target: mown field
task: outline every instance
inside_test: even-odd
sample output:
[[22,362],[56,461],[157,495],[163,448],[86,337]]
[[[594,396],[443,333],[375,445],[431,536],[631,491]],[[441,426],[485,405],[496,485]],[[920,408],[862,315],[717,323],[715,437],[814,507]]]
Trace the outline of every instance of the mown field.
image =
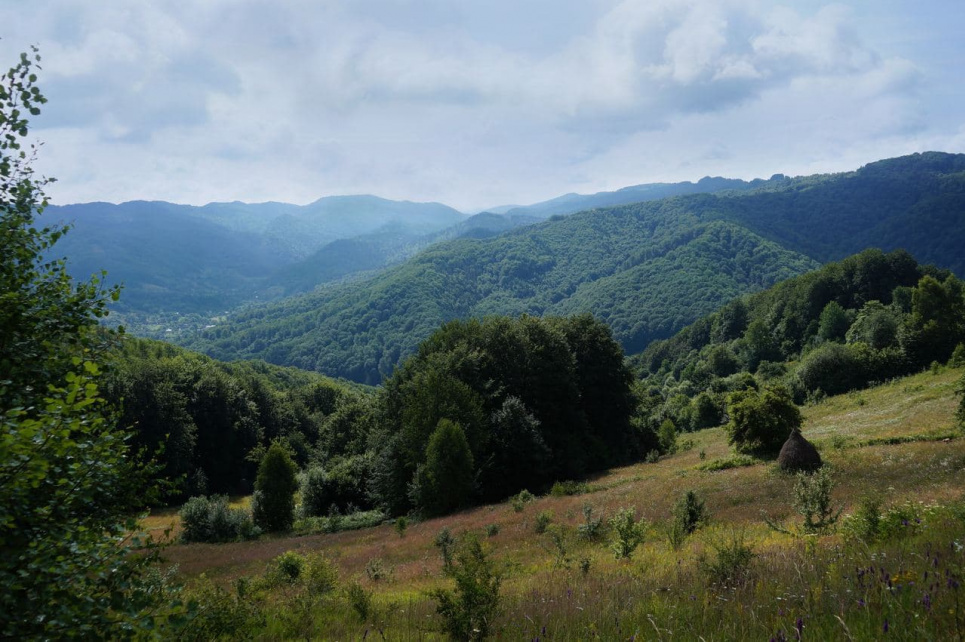
[[[164,555],[192,596],[200,597],[199,637],[282,639],[445,639],[431,590],[452,587],[435,540],[444,528],[462,542],[475,535],[501,578],[499,608],[491,624],[494,638],[515,640],[622,639],[958,639],[965,630],[965,441],[955,428],[956,386],[963,370],[947,369],[916,375],[860,392],[830,398],[804,409],[803,435],[816,443],[833,473],[833,504],[844,511],[836,525],[817,535],[801,534],[801,518],[792,507],[796,478],[779,473],[774,463],[734,460],[721,428],[681,436],[677,454],[607,472],[586,481],[579,494],[538,497],[521,505],[508,501],[410,525],[402,532],[390,523],[363,530],[227,544],[171,545]],[[615,536],[612,530],[595,541],[580,536],[587,506],[595,519],[630,507],[647,522],[645,541],[626,559],[617,559],[611,547]],[[339,574],[336,585],[310,591],[306,578],[279,582],[275,559],[287,551],[328,559]],[[668,534],[673,504],[689,489],[705,501],[710,520],[674,548]],[[144,527],[156,533],[178,524],[175,512],[149,517]],[[874,502],[880,507],[878,526],[868,531],[868,511]]]

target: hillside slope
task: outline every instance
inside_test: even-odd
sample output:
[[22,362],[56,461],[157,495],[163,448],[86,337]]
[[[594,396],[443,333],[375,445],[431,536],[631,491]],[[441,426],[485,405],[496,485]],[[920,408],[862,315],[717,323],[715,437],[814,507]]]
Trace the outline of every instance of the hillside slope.
[[627,352],[638,352],[654,339],[664,338],[738,294],[750,292],[870,246],[903,247],[920,260],[965,272],[965,255],[955,249],[965,245],[965,155],[929,153],[874,163],[851,173],[791,179],[777,177],[755,191],[686,196],[586,212],[511,231],[488,240],[459,240],[433,246],[404,264],[371,279],[236,314],[230,323],[208,333],[192,344],[220,358],[254,357],[374,383],[444,320],[476,315],[592,312],[611,325]]
[[412,259],[365,282],[323,289],[313,294],[238,313],[227,324],[207,332],[195,346],[221,358],[255,357],[375,384],[443,322],[450,319],[497,314],[551,314],[590,310],[615,327],[617,340],[634,347],[669,334],[697,316],[709,312],[737,294],[758,289],[817,266],[813,262],[724,221],[702,223],[672,208],[652,210],[632,206],[601,212],[587,212],[517,230],[492,239],[454,241],[435,245]]
[[[833,532],[804,538],[777,532],[764,525],[763,514],[796,530],[802,518],[791,508],[796,478],[778,473],[772,463],[758,462],[726,470],[710,471],[705,464],[730,457],[723,429],[709,429],[690,435],[690,442],[675,455],[613,470],[588,481],[581,494],[540,497],[516,511],[510,502],[483,506],[447,517],[411,523],[402,537],[391,523],[359,531],[280,538],[222,545],[174,545],[166,554],[189,584],[205,587],[203,575],[226,587],[242,576],[257,582],[270,562],[286,551],[331,559],[345,585],[368,592],[372,614],[361,622],[347,599],[335,591],[317,606],[313,618],[291,616],[298,602],[284,597],[287,586],[260,602],[248,596],[248,606],[265,608],[277,628],[289,621],[288,637],[318,632],[339,639],[358,639],[376,627],[390,638],[429,637],[442,625],[429,591],[453,586],[444,572],[435,540],[444,528],[457,538],[478,537],[501,577],[502,609],[492,625],[502,638],[582,640],[588,630],[604,639],[642,638],[657,632],[681,632],[724,640],[790,638],[798,626],[814,639],[882,639],[886,624],[895,639],[950,639],[965,625],[962,612],[961,552],[965,441],[954,433],[955,388],[962,370],[918,374],[856,395],[836,396],[804,409],[804,434],[815,441],[833,470],[832,508],[844,510]],[[646,538],[630,559],[614,559],[612,531],[594,539],[580,536],[587,505],[593,517],[608,518],[627,507],[646,520]],[[689,489],[705,502],[709,520],[675,548],[667,541],[674,504]],[[862,535],[862,512],[874,503],[880,512],[876,534]],[[176,516],[158,515],[144,525],[157,531],[178,523]],[[717,580],[714,567],[741,571],[743,575]],[[535,528],[542,513],[552,522],[543,535]]]

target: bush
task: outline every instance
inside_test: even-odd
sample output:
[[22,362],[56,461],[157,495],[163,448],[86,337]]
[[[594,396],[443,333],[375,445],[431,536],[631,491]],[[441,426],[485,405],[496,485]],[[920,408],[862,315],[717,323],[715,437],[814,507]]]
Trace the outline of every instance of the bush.
[[408,526],[408,518],[404,516],[399,516],[395,521],[394,525],[394,529],[400,538],[404,537]]
[[707,577],[710,584],[722,587],[734,587],[743,585],[749,577],[751,563],[756,556],[750,546],[746,545],[742,534],[734,534],[727,542],[712,545],[717,556],[712,560],[704,558],[700,560],[700,567]]
[[455,640],[478,640],[488,637],[499,606],[501,578],[492,561],[486,554],[478,540],[473,537],[469,537],[460,551],[450,573],[456,584],[455,591],[436,589],[429,594],[437,601],[437,612],[443,617],[443,630]]
[[262,532],[253,524],[251,516],[247,509],[230,509],[227,496],[215,496],[210,498],[202,497],[192,497],[184,504],[179,512],[182,528],[181,539],[185,542],[207,542],[212,543],[254,539]]
[[582,511],[584,522],[577,527],[578,536],[582,539],[589,541],[597,541],[602,538],[604,531],[604,519],[602,515],[598,517],[593,518],[594,508],[589,504],[584,504]]
[[950,358],[947,365],[952,368],[957,368],[965,366],[965,344],[959,343],[955,348]]
[[435,546],[439,548],[443,563],[443,572],[448,574],[452,570],[453,557],[456,541],[448,527],[441,530],[437,535],[434,541]]
[[306,562],[303,571],[304,580],[307,587],[312,594],[317,595],[323,595],[331,592],[336,589],[338,582],[338,569],[330,560],[319,554],[315,554],[306,558]]
[[965,429],[965,374],[958,383],[957,391],[961,398],[956,414],[957,421],[960,428]]
[[182,529],[181,540],[185,542],[209,542],[211,537],[211,528],[209,512],[209,500],[205,497],[191,497],[182,507],[179,512]]
[[536,518],[534,529],[537,534],[542,534],[546,532],[547,528],[553,520],[553,512],[549,510],[539,512]]
[[203,576],[186,597],[197,604],[196,612],[178,639],[197,640],[245,639],[249,632],[263,626],[265,621],[264,613],[240,591],[232,593],[216,585],[210,580]]
[[486,533],[487,537],[493,537],[499,534],[500,528],[498,524],[493,523],[486,526]]
[[589,487],[586,482],[568,481],[560,482],[558,481],[553,484],[549,495],[556,497],[579,495],[589,492]]
[[854,514],[847,516],[843,522],[842,529],[847,535],[857,538],[869,544],[875,541],[880,536],[882,523],[881,502],[875,498],[865,498],[860,504]]
[[804,518],[802,528],[805,534],[814,534],[826,532],[836,523],[842,511],[841,507],[836,509],[832,506],[831,491],[834,486],[829,466],[825,466],[811,474],[803,472],[797,474],[797,478],[794,490],[794,507]]
[[270,565],[269,575],[276,579],[289,584],[294,584],[301,578],[303,570],[306,564],[305,558],[300,554],[294,551],[286,551],[272,561]]
[[390,573],[390,569],[385,564],[381,558],[373,558],[368,561],[365,568],[366,575],[370,581],[379,581],[388,577]]
[[727,426],[729,442],[739,453],[750,454],[772,454],[778,452],[793,428],[799,428],[802,422],[801,414],[786,388],[778,386],[760,390],[746,390],[732,393],[728,399],[728,413],[731,419]]
[[531,492],[525,489],[524,489],[512,498],[511,503],[514,511],[518,513],[523,511],[526,504],[532,502],[535,498]]
[[366,622],[369,618],[372,612],[372,601],[371,592],[367,591],[357,582],[354,582],[347,587],[345,592],[348,600],[353,609],[358,616],[361,622]]
[[701,525],[707,521],[707,515],[705,502],[699,498],[694,490],[688,490],[675,504],[672,510],[672,521],[670,529],[670,541],[674,549],[678,549],[686,537],[691,534]]
[[294,519],[294,495],[298,487],[296,476],[297,469],[288,452],[279,442],[274,442],[268,449],[259,466],[255,485],[258,501],[253,507],[254,522],[266,532],[291,531]]
[[617,559],[629,559],[635,550],[644,540],[647,526],[646,519],[636,520],[636,512],[634,508],[626,508],[619,511],[610,521],[610,526],[614,533],[615,537],[612,549]]

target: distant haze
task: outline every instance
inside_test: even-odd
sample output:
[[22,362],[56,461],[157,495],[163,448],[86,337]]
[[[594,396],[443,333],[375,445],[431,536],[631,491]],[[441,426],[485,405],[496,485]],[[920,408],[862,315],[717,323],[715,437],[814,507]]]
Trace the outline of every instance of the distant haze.
[[390,199],[445,203],[468,213],[506,203],[530,204],[569,192],[592,193],[641,183],[695,181],[706,175],[745,178],[849,170],[870,161],[924,150],[965,151],[965,12],[958,2],[699,0],[547,0],[474,2],[469,0],[284,2],[215,0],[184,4],[159,0],[54,1],[0,3],[0,67],[12,66],[19,52],[36,43],[44,59],[39,84],[50,101],[33,130],[43,142],[37,169],[59,180],[48,190],[55,203],[147,199],[199,205],[214,201],[309,203],[328,194],[376,194]]

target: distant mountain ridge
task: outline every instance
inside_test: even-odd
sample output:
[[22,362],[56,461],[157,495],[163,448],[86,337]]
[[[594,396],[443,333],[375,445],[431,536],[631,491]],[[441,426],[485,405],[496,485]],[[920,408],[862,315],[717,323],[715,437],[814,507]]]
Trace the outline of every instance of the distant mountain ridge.
[[784,180],[784,175],[776,174],[766,181],[758,178],[752,181],[706,176],[695,183],[688,181],[677,183],[661,183],[643,184],[625,187],[614,191],[607,191],[590,194],[569,193],[546,201],[526,206],[507,207],[502,213],[508,216],[523,216],[541,219],[556,215],[564,215],[595,208],[609,207],[691,194],[716,192],[727,190],[743,191],[758,188],[770,182]]
[[793,178],[776,176],[751,189],[689,195],[589,211],[514,229],[488,239],[458,239],[434,245],[408,261],[371,278],[242,312],[191,344],[219,358],[263,358],[274,363],[297,366],[375,384],[440,323],[449,319],[494,314],[565,314],[590,311],[608,323],[627,351],[640,351],[652,340],[666,337],[735,296],[762,289],[778,281],[870,247],[905,248],[917,258],[961,273],[965,268],[965,155],[926,153],[873,163],[851,173]]
[[359,277],[403,261],[436,242],[463,237],[485,238],[556,215],[632,199],[646,200],[671,194],[748,187],[744,181],[705,178],[696,183],[642,185],[590,195],[571,195],[528,206],[505,206],[500,213],[485,212],[469,217],[444,204],[395,201],[369,195],[323,197],[309,204],[220,202],[197,207],[159,201],[135,201],[118,204],[91,203],[49,207],[45,216],[75,226],[57,247],[69,257],[69,270],[80,279],[105,268],[110,283],[124,283],[125,291],[118,309],[131,320],[148,313],[179,314],[222,312],[246,302],[268,300],[310,291],[321,284]]
[[73,228],[55,249],[69,257],[68,267],[79,278],[106,268],[109,282],[126,284],[120,308],[124,310],[187,312],[225,310],[264,293],[271,275],[310,257],[322,247],[339,240],[387,231],[402,244],[465,221],[466,216],[442,204],[391,201],[372,196],[326,197],[305,206],[277,203],[215,203],[200,207],[160,202],[135,201],[120,204],[94,203],[47,207],[43,219],[72,224]]

